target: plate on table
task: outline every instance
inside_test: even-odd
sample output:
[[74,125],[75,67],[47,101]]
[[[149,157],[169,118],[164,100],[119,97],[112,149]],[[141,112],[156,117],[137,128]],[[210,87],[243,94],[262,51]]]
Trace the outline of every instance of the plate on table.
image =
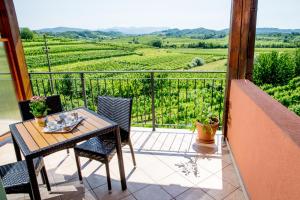
[[70,132],[81,123],[84,119],[84,117],[80,116],[82,117],[78,117],[78,119],[74,121],[70,122],[66,124],[67,123],[59,123],[59,121],[52,121],[48,122],[46,127],[43,130],[44,133],[63,133]]

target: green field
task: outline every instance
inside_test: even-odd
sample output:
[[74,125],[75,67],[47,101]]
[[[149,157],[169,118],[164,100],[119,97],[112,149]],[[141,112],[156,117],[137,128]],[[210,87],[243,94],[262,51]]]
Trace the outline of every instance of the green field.
[[[187,48],[181,47],[190,43],[196,43],[203,40],[188,38],[161,38],[166,47],[156,48],[148,44],[153,40],[159,38],[156,36],[140,36],[138,37],[123,37],[115,39],[110,39],[98,41],[84,40],[78,40],[52,37],[48,41],[50,50],[49,53],[52,71],[84,71],[137,70],[179,70],[186,69],[187,64],[197,57],[201,58],[205,61],[205,65],[196,67],[192,70],[226,70],[227,48],[199,49],[201,48]],[[47,60],[44,51],[44,41],[40,40],[25,41],[23,43],[27,64],[30,72],[47,71]],[[272,51],[286,52],[293,51],[293,48],[256,48],[256,54]],[[208,39],[204,41],[216,44],[227,44],[227,37],[219,39]],[[138,44],[132,43],[133,38],[137,38]],[[174,45],[173,48],[165,48]]]
[[[228,37],[209,39],[197,39],[189,37],[163,37],[153,35],[129,36],[97,40],[77,39],[71,39],[59,37],[48,37],[49,53],[52,72],[104,71],[177,70],[190,70],[191,73],[155,73],[154,80],[156,124],[163,127],[177,125],[184,127],[192,125],[201,111],[201,107],[207,104],[212,108],[212,112],[221,119],[222,113],[225,83],[225,73],[192,73],[194,70],[201,71],[226,71],[228,49],[226,48]],[[97,102],[96,96],[103,95],[133,97],[133,114],[132,123],[151,127],[151,94],[150,73],[91,73],[85,75],[85,86],[88,107],[95,110]],[[48,75],[31,75],[35,95],[50,95],[54,93],[61,94],[65,108],[69,109],[83,105],[82,86],[79,74],[53,76],[54,91],[50,92],[50,80]],[[44,51],[44,41],[40,38],[23,42],[27,64],[30,72],[48,72],[47,60]],[[259,40],[259,46],[278,46],[282,45],[288,47],[293,44],[286,44],[278,38],[274,41],[269,39]],[[256,48],[255,55],[272,51],[293,53],[295,48]],[[187,67],[196,57],[204,61],[204,65]],[[162,40],[162,45],[159,49],[150,43],[154,40]],[[204,48],[194,48],[198,43],[207,44]],[[221,48],[206,48],[211,47],[223,47]]]

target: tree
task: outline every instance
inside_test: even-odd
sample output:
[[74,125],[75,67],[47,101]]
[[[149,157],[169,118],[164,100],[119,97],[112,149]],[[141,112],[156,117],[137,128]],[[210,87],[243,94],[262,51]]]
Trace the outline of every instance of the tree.
[[161,48],[162,46],[162,41],[159,39],[157,39],[152,41],[151,40],[150,45],[154,47]]
[[21,38],[22,39],[28,40],[32,40],[34,37],[34,33],[28,28],[22,28],[20,32]]
[[295,53],[295,76],[300,76],[300,49],[297,49]]
[[261,54],[256,58],[254,67],[253,76],[254,82],[259,85],[268,84],[276,85],[280,85],[287,84],[287,82],[293,78],[295,74],[295,63],[292,56],[286,53],[282,53],[280,54],[274,51],[270,53],[263,53]]

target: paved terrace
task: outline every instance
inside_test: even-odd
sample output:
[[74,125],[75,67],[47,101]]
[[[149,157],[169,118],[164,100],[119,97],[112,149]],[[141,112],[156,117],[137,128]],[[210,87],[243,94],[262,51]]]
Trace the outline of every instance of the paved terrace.
[[[123,148],[125,168],[126,172],[128,188],[126,191],[122,191],[120,187],[118,167],[116,155],[110,164],[112,180],[112,192],[107,191],[105,167],[99,162],[81,158],[82,170],[84,178],[83,183],[78,180],[76,166],[73,151],[68,156],[65,150],[51,155],[45,158],[46,167],[52,188],[52,192],[48,193],[45,186],[41,185],[40,190],[43,199],[52,200],[63,200],[68,199],[79,200],[83,199],[88,200],[94,200],[98,199],[105,200],[167,200],[171,199],[182,200],[209,200],[232,199],[236,200],[245,199],[240,183],[231,159],[230,150],[223,141],[220,131],[216,136],[214,145],[199,145],[195,144],[195,135],[189,130],[167,129],[158,129],[154,132],[147,128],[132,128],[132,140],[134,144],[137,166],[135,169],[133,166],[130,152],[127,147]],[[0,165],[15,161],[14,150],[11,142],[8,140],[0,145]],[[19,194],[17,195],[8,195],[8,200],[20,200],[29,199],[28,195]]]

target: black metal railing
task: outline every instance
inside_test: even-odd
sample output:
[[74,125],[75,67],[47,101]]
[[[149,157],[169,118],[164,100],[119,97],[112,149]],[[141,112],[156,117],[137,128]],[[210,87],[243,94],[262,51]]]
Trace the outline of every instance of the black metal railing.
[[54,94],[60,94],[64,105],[65,109],[70,109],[75,107],[84,106],[96,111],[97,103],[97,96],[101,95],[125,97],[133,97],[132,124],[147,127],[167,127],[186,128],[192,126],[205,106],[212,110],[210,111],[222,120],[223,105],[225,82],[225,71],[161,71],[102,71],[80,72],[40,72],[30,73],[31,84],[34,95],[43,95],[48,96]]

